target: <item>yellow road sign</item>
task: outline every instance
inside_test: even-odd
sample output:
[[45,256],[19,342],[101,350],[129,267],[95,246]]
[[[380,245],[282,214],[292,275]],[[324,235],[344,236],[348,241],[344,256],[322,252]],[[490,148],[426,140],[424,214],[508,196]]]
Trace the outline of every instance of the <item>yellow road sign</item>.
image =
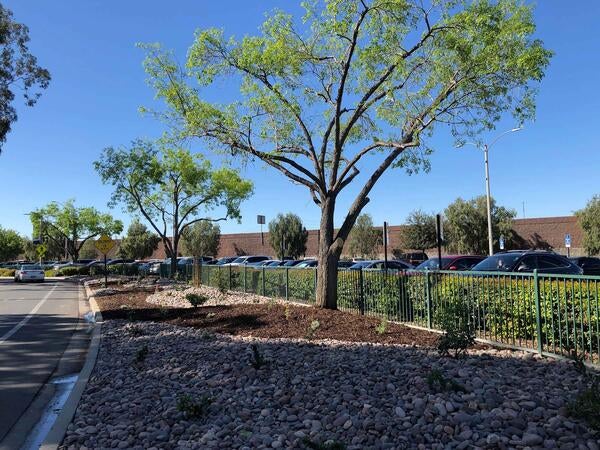
[[109,236],[105,235],[101,235],[95,242],[95,246],[101,253],[106,254],[115,246],[115,243]]

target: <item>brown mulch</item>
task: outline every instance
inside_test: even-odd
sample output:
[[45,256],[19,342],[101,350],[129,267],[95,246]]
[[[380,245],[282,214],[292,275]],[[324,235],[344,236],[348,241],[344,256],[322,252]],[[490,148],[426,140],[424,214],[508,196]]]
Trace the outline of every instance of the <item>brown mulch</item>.
[[[245,304],[221,306],[208,306],[196,308],[173,308],[161,307],[144,302],[148,292],[130,292],[95,298],[105,319],[118,319],[167,322],[175,325],[199,328],[224,334],[270,338],[300,338],[331,339],[341,341],[413,345],[425,347],[435,347],[439,334],[412,328],[399,324],[388,322],[384,333],[378,333],[376,327],[381,323],[380,319],[344,312],[290,304],[285,306],[278,304]],[[311,337],[309,331],[311,324],[316,320],[319,324]]]

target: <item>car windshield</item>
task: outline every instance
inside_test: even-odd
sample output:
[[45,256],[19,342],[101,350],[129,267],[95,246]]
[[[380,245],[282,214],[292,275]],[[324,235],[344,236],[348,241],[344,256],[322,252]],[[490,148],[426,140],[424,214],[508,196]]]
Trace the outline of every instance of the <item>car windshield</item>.
[[233,263],[242,263],[246,261],[246,257],[240,257],[236,258],[236,259],[231,262]]
[[[437,258],[433,258],[423,262],[416,267],[416,269],[439,269],[439,259]],[[443,257],[441,259],[442,263],[442,267],[444,267],[453,260],[453,258]]]
[[523,254],[517,253],[503,253],[501,254],[497,254],[489,257],[474,266],[471,270],[476,271],[510,271],[514,264]]
[[21,270],[42,270],[40,265],[23,265],[22,267],[21,265]]

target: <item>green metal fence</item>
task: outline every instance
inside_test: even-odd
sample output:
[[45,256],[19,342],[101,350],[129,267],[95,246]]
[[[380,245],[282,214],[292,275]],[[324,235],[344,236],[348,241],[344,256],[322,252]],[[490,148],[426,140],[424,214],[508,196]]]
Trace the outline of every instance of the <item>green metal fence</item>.
[[[532,349],[543,354],[570,355],[573,351],[590,363],[600,364],[600,277],[561,275],[487,272],[340,270],[338,278],[338,309],[420,326],[431,329],[440,329],[441,318],[445,311],[459,303],[466,305],[469,312],[467,319],[472,323],[479,338],[517,348]],[[313,304],[316,290],[316,268],[268,268],[245,266],[205,266],[200,267],[202,283],[210,286]],[[191,279],[193,270],[190,265],[185,272],[186,279]]]

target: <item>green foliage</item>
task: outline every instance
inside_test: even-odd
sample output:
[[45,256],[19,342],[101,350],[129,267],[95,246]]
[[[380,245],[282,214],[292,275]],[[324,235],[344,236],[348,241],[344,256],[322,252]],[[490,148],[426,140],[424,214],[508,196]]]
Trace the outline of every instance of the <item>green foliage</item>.
[[182,242],[185,254],[196,257],[205,256],[217,256],[220,243],[221,234],[219,224],[204,220],[187,227],[184,231],[182,237]]
[[214,279],[216,286],[220,293],[224,295],[228,292],[229,288],[229,274],[228,270],[224,270],[223,268],[219,268],[215,274]]
[[[487,204],[485,196],[480,196],[468,201],[459,198],[445,209],[445,219],[444,223],[445,245],[448,251],[464,254],[488,254],[488,246]],[[516,215],[516,211],[499,206],[491,199],[492,233],[494,240],[494,248],[499,249],[498,238],[503,234],[509,243],[512,233],[512,221]]]
[[596,378],[589,388],[578,394],[575,400],[569,404],[568,403],[567,410],[569,415],[577,419],[584,420],[592,428],[600,431],[600,384]]
[[17,90],[21,91],[26,106],[34,106],[41,94],[41,90],[48,87],[51,77],[48,71],[38,65],[36,57],[30,53],[28,46],[29,40],[29,30],[26,25],[15,22],[11,11],[0,4],[0,59],[2,63],[2,69],[0,73],[0,116],[0,152],[13,123],[17,120],[17,114],[14,102]]
[[301,218],[297,215],[292,213],[286,214],[278,214],[276,218],[271,221],[268,226],[269,230],[269,240],[270,244],[277,256],[281,259],[285,257],[290,257],[296,259],[305,254],[308,235],[307,229],[303,226]]
[[438,369],[432,369],[428,374],[426,380],[428,385],[432,391],[437,392],[451,391],[460,392],[466,392],[465,387],[461,385],[453,379],[445,377],[443,373]]
[[146,226],[141,223],[137,220],[134,220],[128,228],[127,235],[121,240],[119,252],[122,258],[140,260],[150,257],[157,248],[160,241],[159,236],[149,231]]
[[586,205],[583,209],[579,210],[575,214],[583,231],[583,245],[589,255],[593,255],[600,254],[600,195],[595,195]]
[[15,273],[15,269],[12,269],[0,268],[0,277],[14,277]]
[[80,273],[80,267],[64,267],[56,271],[56,276],[72,276],[79,275]]
[[354,226],[349,236],[347,244],[348,246],[348,253],[353,257],[372,258],[376,257],[378,251],[377,246],[382,243],[382,235],[381,231],[374,227],[372,219],[369,214],[363,214],[358,217]]
[[380,323],[378,324],[376,328],[376,332],[381,335],[385,334],[387,330],[388,326],[388,321],[386,317],[382,318]]
[[100,212],[93,207],[76,207],[72,199],[64,203],[53,202],[30,213],[30,217],[35,236],[43,235],[45,241],[53,241],[56,246],[60,245],[65,246],[67,251],[74,261],[78,261],[80,251],[87,241],[95,238],[103,234],[111,235],[121,233],[123,226],[122,222],[113,218],[110,214]]
[[149,352],[149,349],[147,345],[143,345],[140,349],[137,350],[135,357],[135,362],[139,364],[143,363],[145,360]]
[[251,348],[251,354],[250,363],[254,369],[258,370],[262,367],[267,364],[267,362],[263,356],[261,354],[257,345],[252,343]]
[[[0,261],[6,261],[16,259],[23,251],[24,247],[24,243],[23,239],[15,230],[0,228]],[[0,15],[3,12],[2,7],[0,4]],[[0,143],[2,142],[0,138]],[[1,21],[1,15],[0,16]]]
[[83,245],[80,250],[79,254],[79,258],[84,259],[95,259],[99,258],[99,253],[96,248],[95,246],[95,242],[92,240],[87,240]]
[[204,295],[193,293],[187,293],[186,296],[186,300],[195,308],[202,305],[208,301],[208,297]]
[[331,441],[322,442],[314,441],[307,437],[306,436],[303,440],[304,445],[309,449],[316,450],[346,450],[346,445],[340,442],[329,440]]
[[403,228],[401,237],[403,248],[422,251],[437,246],[436,217],[432,214],[428,214],[420,210],[415,210],[410,213],[406,220],[405,228]]
[[454,357],[458,358],[465,353],[467,349],[473,346],[475,342],[475,332],[474,319],[468,304],[463,301],[460,301],[451,303],[436,311],[437,317],[436,322],[443,331],[443,335],[439,337],[437,345],[438,351],[445,356],[449,356],[452,352]]
[[320,322],[317,320],[312,320],[307,329],[307,331],[305,337],[306,339],[311,340],[313,339],[315,334],[320,327]]
[[210,161],[199,154],[192,154],[188,149],[159,147],[152,143],[139,140],[133,142],[130,149],[105,148],[100,158],[94,165],[104,184],[112,185],[114,189],[110,202],[111,206],[121,203],[126,211],[141,214],[151,225],[163,241],[168,256],[172,257],[173,273],[177,268],[174,258],[179,254],[178,249],[181,234],[186,228],[199,221],[213,220],[209,217],[202,217],[202,213],[218,209],[222,219],[229,218],[240,219],[240,204],[252,194],[252,183],[241,178],[235,170],[228,168],[213,169]]
[[207,415],[209,408],[213,401],[210,397],[204,396],[200,397],[199,399],[195,399],[188,394],[184,394],[178,398],[177,405],[177,410],[185,414],[187,418],[194,419],[199,419],[204,417]]

